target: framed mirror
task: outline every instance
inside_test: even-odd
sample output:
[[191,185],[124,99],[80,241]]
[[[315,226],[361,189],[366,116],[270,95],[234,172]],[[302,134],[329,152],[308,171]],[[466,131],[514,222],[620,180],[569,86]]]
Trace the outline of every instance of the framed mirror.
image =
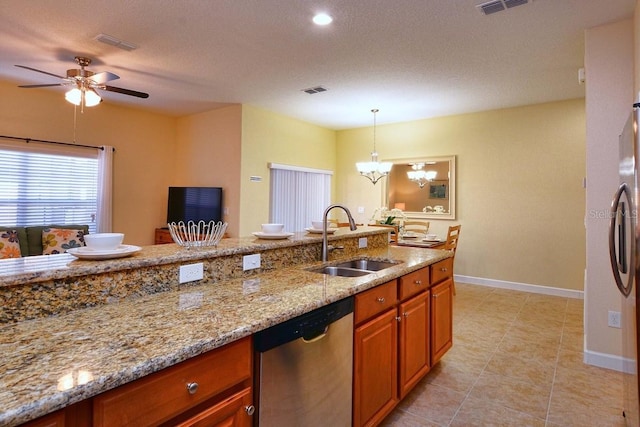
[[413,218],[446,219],[455,219],[455,203],[456,185],[455,156],[447,156],[443,157],[424,157],[405,159],[392,159],[393,167],[386,179],[383,187],[385,204],[390,209],[397,208],[403,210],[408,217]]

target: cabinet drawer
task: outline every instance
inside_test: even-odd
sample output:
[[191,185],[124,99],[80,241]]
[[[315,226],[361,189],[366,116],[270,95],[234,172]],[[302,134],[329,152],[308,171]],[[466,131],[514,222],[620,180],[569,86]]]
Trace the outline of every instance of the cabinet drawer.
[[365,320],[394,306],[397,301],[397,288],[396,279],[363,292],[355,296],[355,323],[357,324]]
[[[105,426],[112,427],[130,425],[143,426],[161,423],[210,398],[230,387],[240,382],[251,378],[251,341],[248,337],[222,347],[104,393],[94,398],[94,426]],[[190,393],[186,386],[197,383],[197,391]]]
[[429,268],[427,267],[405,275],[399,278],[399,296],[400,300],[404,300],[409,297],[427,289],[430,282]]
[[453,273],[453,258],[448,258],[438,262],[431,265],[431,284],[435,284],[452,277]]

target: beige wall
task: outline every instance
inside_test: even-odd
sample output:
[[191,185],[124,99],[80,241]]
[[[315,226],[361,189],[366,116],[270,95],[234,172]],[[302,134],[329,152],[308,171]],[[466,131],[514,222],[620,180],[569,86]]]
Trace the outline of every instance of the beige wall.
[[241,135],[242,105],[235,105],[199,114],[183,117],[178,120],[176,153],[174,158],[175,170],[174,179],[170,184],[174,186],[210,186],[223,188],[223,204],[225,211],[224,219],[228,224],[227,234],[233,237],[238,237],[240,226],[238,219],[240,210],[240,171],[238,166],[241,162]]
[[[260,224],[269,221],[269,191],[270,181],[268,163],[275,163],[327,170],[335,170],[336,158],[335,132],[330,130],[251,106],[243,105],[242,122],[242,147],[241,178],[240,235],[249,235],[254,231],[260,231]],[[262,177],[262,182],[250,182],[251,176]],[[332,179],[335,188],[336,179]]]
[[588,352],[621,355],[621,330],[608,328],[607,317],[609,310],[620,311],[620,295],[616,290],[609,261],[608,248],[608,213],[613,193],[618,186],[618,137],[629,115],[634,98],[633,81],[633,20],[627,20],[586,30],[585,49],[587,132],[587,167],[588,179],[586,208],[587,244],[587,270],[585,292],[586,332],[585,347]]
[[[176,135],[176,120],[170,117],[137,109],[118,107],[106,101],[97,107],[85,109],[82,115],[78,109],[76,137],[76,143],[90,145],[110,145],[115,147],[113,192],[114,196],[113,211],[113,230],[125,233],[125,243],[141,245],[153,244],[154,228],[163,225],[166,220],[166,193],[174,171],[174,156]],[[4,135],[67,142],[74,141],[74,107],[65,101],[63,92],[40,89],[20,89],[14,82],[0,82],[0,134]]]
[[[580,99],[567,101],[388,125],[378,126],[376,144],[381,159],[457,155],[457,219],[453,221],[431,220],[431,229],[443,237],[449,225],[462,224],[461,236],[456,259],[456,273],[460,275],[575,290],[583,290],[583,273],[585,264],[584,191],[582,184],[585,173],[585,125],[584,102]],[[372,147],[372,132],[371,127],[338,132],[338,179],[337,199],[353,210],[363,206],[366,213],[358,215],[358,221],[367,221],[375,208],[382,206],[382,185],[374,185],[356,173],[354,162],[366,160]]]

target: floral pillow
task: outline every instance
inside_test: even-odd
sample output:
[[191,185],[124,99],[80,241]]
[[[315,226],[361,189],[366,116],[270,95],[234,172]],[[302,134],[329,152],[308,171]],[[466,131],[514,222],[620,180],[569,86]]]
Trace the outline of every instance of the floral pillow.
[[20,244],[19,246],[18,234],[16,230],[8,230],[0,232],[0,259],[9,258],[17,258],[21,257]]
[[50,228],[45,228],[42,232],[42,237],[43,255],[47,255],[63,253],[70,249],[84,246],[84,234],[82,230],[74,229]]

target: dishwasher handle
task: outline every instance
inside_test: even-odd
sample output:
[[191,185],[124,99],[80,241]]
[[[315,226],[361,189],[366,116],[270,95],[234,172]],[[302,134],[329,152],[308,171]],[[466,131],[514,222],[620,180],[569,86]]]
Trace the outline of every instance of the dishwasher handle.
[[306,344],[310,344],[321,340],[327,336],[329,328],[329,324],[324,328],[323,332],[316,336],[312,338],[307,338],[304,336],[300,339]]

